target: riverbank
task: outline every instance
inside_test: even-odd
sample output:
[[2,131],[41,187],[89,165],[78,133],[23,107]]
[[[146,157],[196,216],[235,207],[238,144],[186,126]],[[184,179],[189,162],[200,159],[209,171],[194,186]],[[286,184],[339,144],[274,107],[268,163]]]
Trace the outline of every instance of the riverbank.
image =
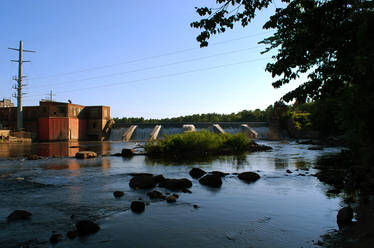
[[374,169],[371,167],[363,166],[354,158],[350,152],[347,151],[333,156],[329,156],[321,159],[317,162],[319,171],[316,175],[319,180],[332,186],[327,192],[331,194],[339,195],[343,199],[342,207],[347,207],[352,209],[354,214],[354,221],[346,225],[336,232],[330,232],[323,236],[324,247],[335,248],[339,247],[346,248],[355,247],[366,248],[373,247],[374,239]]

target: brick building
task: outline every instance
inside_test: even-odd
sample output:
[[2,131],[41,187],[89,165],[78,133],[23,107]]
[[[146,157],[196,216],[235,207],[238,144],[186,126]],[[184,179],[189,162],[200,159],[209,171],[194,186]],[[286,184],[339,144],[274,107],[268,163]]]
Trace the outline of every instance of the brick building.
[[[49,101],[41,101],[39,106],[27,106],[23,107],[23,124],[25,131],[31,132],[32,138],[42,141],[56,141],[79,140],[103,140],[108,132],[108,125],[110,125],[110,107],[106,106],[84,106],[75,104]],[[0,108],[0,125],[4,128],[15,130],[17,126],[17,107],[6,107],[4,108]]]

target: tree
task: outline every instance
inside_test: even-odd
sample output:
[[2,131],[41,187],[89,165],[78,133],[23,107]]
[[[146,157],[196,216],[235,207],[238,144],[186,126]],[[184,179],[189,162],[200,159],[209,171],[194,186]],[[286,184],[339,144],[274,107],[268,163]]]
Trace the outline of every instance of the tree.
[[[301,103],[309,101],[332,98],[339,102],[340,112],[336,116],[351,138],[352,144],[373,148],[373,140],[374,134],[370,119],[374,109],[374,87],[373,83],[374,61],[374,1],[362,0],[281,0],[284,6],[283,8],[277,8],[275,12],[265,24],[263,29],[271,29],[275,31],[271,36],[261,41],[267,48],[262,52],[276,51],[275,60],[267,64],[266,71],[270,72],[275,80],[272,85],[277,88],[298,78],[303,74],[307,74],[307,80],[294,90],[287,93],[281,98],[287,102],[295,99]],[[191,23],[191,27],[203,29],[197,39],[202,47],[207,46],[210,36],[219,33],[225,32],[227,28],[233,28],[235,23],[240,22],[242,26],[247,26],[255,16],[256,11],[267,8],[274,0],[216,0],[218,8],[214,9],[205,7],[196,8],[197,13],[203,18],[198,21]]]

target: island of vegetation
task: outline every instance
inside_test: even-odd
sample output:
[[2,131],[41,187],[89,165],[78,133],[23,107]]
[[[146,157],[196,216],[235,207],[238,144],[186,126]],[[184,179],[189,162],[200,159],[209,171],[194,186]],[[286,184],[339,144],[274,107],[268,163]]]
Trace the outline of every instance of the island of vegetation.
[[198,158],[216,155],[236,155],[248,152],[261,151],[272,149],[267,146],[259,145],[245,135],[240,133],[236,134],[228,134],[230,133],[218,134],[203,130],[201,131],[181,133],[183,134],[166,135],[163,139],[146,143],[145,148],[146,153],[150,157],[181,158]]

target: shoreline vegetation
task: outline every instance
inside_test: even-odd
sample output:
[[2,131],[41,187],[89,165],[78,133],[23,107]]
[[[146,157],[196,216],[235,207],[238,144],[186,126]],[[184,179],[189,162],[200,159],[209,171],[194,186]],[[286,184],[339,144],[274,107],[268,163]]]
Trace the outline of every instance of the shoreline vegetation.
[[180,158],[207,157],[217,155],[239,155],[248,152],[263,151],[271,149],[271,147],[258,144],[243,134],[240,133],[236,134],[217,134],[204,130],[196,132],[188,132],[180,134],[168,135],[164,136],[164,138],[159,140],[146,143],[144,147],[147,156],[151,158]]

